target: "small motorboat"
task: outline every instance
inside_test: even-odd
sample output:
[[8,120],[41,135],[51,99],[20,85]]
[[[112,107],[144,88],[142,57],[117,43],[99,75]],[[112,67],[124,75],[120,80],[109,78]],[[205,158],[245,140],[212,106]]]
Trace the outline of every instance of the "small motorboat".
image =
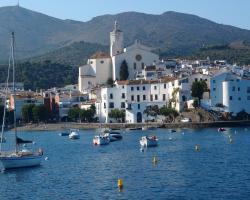
[[143,136],[140,140],[140,142],[141,146],[146,147],[154,147],[158,145],[158,138],[157,140],[156,136]]
[[110,143],[110,139],[108,135],[106,134],[104,135],[98,135],[93,138],[93,144],[96,145],[106,145]]
[[69,136],[70,133],[68,132],[63,132],[59,133],[59,136]]
[[72,139],[80,139],[79,130],[77,129],[71,129],[69,134],[69,138]]
[[218,128],[218,132],[223,132],[227,130],[224,128]]
[[157,128],[158,127],[148,126],[144,126],[143,125],[142,130],[156,130]]
[[109,136],[110,142],[112,142],[117,141],[122,139],[123,138],[121,134],[122,133],[116,132],[111,132],[107,133],[108,138]]
[[172,129],[169,131],[172,133],[176,132],[176,130]]

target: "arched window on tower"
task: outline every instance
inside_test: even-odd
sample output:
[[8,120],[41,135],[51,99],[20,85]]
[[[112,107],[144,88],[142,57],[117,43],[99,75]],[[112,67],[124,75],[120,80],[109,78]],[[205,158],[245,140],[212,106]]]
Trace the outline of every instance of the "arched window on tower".
[[136,70],[136,66],[137,67],[135,62],[134,65],[134,70]]

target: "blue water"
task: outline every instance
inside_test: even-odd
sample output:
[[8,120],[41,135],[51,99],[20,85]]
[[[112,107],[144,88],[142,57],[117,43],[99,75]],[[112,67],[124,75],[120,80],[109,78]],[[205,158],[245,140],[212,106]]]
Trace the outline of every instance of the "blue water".
[[[114,142],[107,146],[92,146],[92,139],[96,130],[87,130],[81,131],[81,140],[72,141],[65,137],[58,136],[57,132],[34,132],[20,133],[24,138],[37,139],[36,147],[42,146],[48,159],[42,161],[42,166],[34,168],[5,171],[0,174],[0,200],[26,200],[33,199],[37,200],[92,199],[181,199],[225,199],[230,200],[241,199],[250,199],[250,126],[248,130],[244,128],[233,128],[222,134],[215,129],[201,129],[197,130],[185,129],[180,129],[173,133],[166,129],[159,129],[155,131],[133,131],[124,133],[122,141]],[[139,138],[148,133],[156,133],[159,139],[159,146],[140,152]],[[123,191],[119,192],[117,186],[117,179],[122,177],[124,184]],[[195,144],[200,144],[200,152],[195,151]],[[158,163],[154,165],[152,160],[155,155],[158,159]],[[228,134],[232,135],[233,143],[229,142]]]

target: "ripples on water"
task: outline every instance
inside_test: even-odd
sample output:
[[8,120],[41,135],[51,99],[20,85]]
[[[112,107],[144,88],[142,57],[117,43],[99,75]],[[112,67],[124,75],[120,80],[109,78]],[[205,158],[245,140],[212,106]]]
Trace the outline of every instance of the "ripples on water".
[[[233,144],[229,143],[228,135],[219,133],[214,129],[203,129],[197,130],[181,129],[173,133],[166,129],[159,129],[155,131],[133,131],[125,133],[122,141],[114,142],[107,146],[98,147],[92,145],[92,138],[97,132],[93,130],[81,131],[81,140],[72,141],[65,137],[58,136],[57,132],[37,132],[21,133],[25,138],[36,139],[37,145],[43,147],[48,161],[43,161],[42,166],[34,168],[13,170],[7,171],[0,174],[0,200],[23,200],[36,199],[40,200],[75,199],[190,199],[250,199],[250,132],[242,128],[233,128],[227,131],[233,138]],[[154,133],[159,137],[159,146],[140,152],[139,139],[142,135]],[[117,191],[117,179],[122,178],[124,182],[124,188],[122,192]],[[157,166],[152,163],[153,156],[157,156],[158,160]],[[199,152],[194,150],[195,144],[199,144],[201,148]]]

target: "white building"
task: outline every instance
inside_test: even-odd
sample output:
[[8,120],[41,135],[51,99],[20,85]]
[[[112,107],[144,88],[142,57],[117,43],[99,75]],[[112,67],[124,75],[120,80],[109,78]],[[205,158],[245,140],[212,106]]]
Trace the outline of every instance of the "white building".
[[106,87],[101,89],[101,96],[100,101],[96,103],[97,112],[97,116],[99,116],[101,122],[107,122],[105,123],[115,122],[115,119],[110,119],[108,115],[111,110],[114,109],[125,110],[125,121],[128,123],[144,122],[149,119],[147,115],[143,111],[149,106],[157,105],[159,108],[169,104],[170,100],[173,96],[173,91],[176,90],[176,95],[175,102],[171,104],[178,111],[182,110],[185,101],[190,98],[190,89],[186,79],[181,80],[177,80],[172,77],[166,77],[159,80],[139,80],[117,81],[114,87]]
[[115,24],[113,31],[110,34],[110,55],[104,53],[100,53],[96,54],[89,59],[87,65],[81,66],[79,69],[79,90],[82,92],[86,92],[91,88],[98,84],[105,84],[110,77],[114,80],[120,80],[120,69],[122,62],[126,61],[128,68],[129,75],[128,79],[135,79],[137,74],[141,73],[145,66],[151,65],[154,63],[159,61],[159,55],[152,53],[150,48],[143,45],[138,41],[137,41],[132,45],[124,49],[124,39],[123,32],[118,29],[117,21]]
[[86,65],[79,67],[79,90],[82,92],[90,90],[90,89],[96,85],[101,84],[106,84],[108,79],[113,77],[112,76],[112,64],[110,55],[109,55],[105,53],[96,53],[89,59],[88,60],[87,65]]
[[215,106],[219,104],[223,104],[225,107],[225,111],[227,112],[231,112],[234,114],[236,114],[241,111],[244,110],[248,113],[250,113],[250,78],[248,77],[240,76],[234,73],[230,72],[224,72],[218,74],[211,78],[210,84],[211,92],[210,94],[211,98],[211,106]]

